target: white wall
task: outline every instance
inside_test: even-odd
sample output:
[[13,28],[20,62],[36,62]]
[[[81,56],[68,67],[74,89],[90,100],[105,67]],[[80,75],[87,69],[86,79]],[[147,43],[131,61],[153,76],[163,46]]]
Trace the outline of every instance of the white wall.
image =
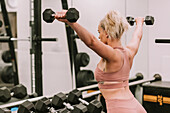
[[[18,48],[17,52],[18,66],[19,82],[23,84],[27,87],[28,92],[31,92],[31,81],[30,83],[31,79],[30,68],[30,63],[29,50],[30,46],[29,42],[23,42],[25,41],[19,42],[19,40],[17,44]],[[29,26],[29,17],[30,19],[29,5],[22,5],[25,4],[29,4],[29,0],[25,0],[23,4],[22,0],[18,0],[17,13],[17,35],[18,37],[16,38],[23,38],[27,39],[30,35]]]
[[[141,72],[144,76],[144,78],[148,78],[148,65],[149,67],[148,58],[148,54],[149,50],[148,49],[149,45],[148,40],[148,31],[149,27],[144,24],[143,29],[143,35],[139,49],[137,54],[134,59],[132,67],[130,74],[130,76],[134,76],[136,73]],[[147,1],[149,0],[126,0],[126,14],[127,16],[131,16],[135,18],[138,17],[145,17],[148,13],[148,5]],[[132,36],[136,26],[135,27],[135,23],[134,26],[130,26],[129,30],[126,35],[126,44],[128,44],[131,40]],[[136,90],[136,98],[140,101],[138,102],[142,103],[142,87],[137,87]]]
[[[43,50],[43,91],[45,95],[47,95],[55,93],[61,91],[67,91],[72,89],[72,83],[70,66],[68,49],[67,45],[67,41],[65,28],[65,24],[60,22],[55,21],[51,24],[49,24],[45,23],[42,19],[42,37],[57,37],[59,41],[50,43],[45,42],[42,44]],[[42,0],[42,13],[46,8],[50,8],[54,11],[58,11],[62,10],[61,0]]]
[[[139,49],[137,54],[134,59],[133,65],[132,67],[130,76],[134,76],[136,73],[141,72],[144,76],[146,79],[148,76],[148,51],[149,53],[148,49],[149,45],[148,40],[149,42],[148,35],[148,31],[149,27],[144,24],[143,29],[143,35]],[[131,16],[135,18],[138,17],[145,17],[148,13],[148,5],[147,1],[149,0],[126,0],[126,14],[127,16]],[[132,35],[135,29],[135,25],[134,23],[134,26],[132,26],[130,27],[128,32],[127,35],[127,39],[126,44],[127,44],[131,41]]]
[[170,81],[170,73],[169,69],[170,59],[170,54],[169,49],[170,51],[170,45],[168,44],[159,44],[155,43],[155,39],[162,39],[166,38],[170,39],[170,31],[169,33],[170,27],[170,7],[170,1],[168,0],[162,0],[164,1],[158,0],[149,0],[149,13],[153,15],[155,18],[155,24],[153,28],[149,29],[149,75],[152,76],[156,73],[160,73],[162,76],[164,81]]

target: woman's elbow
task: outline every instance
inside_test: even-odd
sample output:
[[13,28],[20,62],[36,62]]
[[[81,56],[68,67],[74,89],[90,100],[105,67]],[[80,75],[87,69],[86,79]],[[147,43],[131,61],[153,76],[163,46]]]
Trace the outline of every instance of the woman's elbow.
[[92,36],[92,37],[88,43],[86,44],[89,48],[93,48],[96,44],[98,41],[98,39],[94,36]]

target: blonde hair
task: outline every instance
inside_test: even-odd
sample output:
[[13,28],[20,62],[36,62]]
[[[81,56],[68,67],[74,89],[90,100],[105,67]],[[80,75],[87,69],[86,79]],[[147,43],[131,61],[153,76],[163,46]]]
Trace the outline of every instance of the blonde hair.
[[112,11],[108,12],[104,18],[100,21],[100,25],[103,29],[104,30],[106,31],[109,37],[109,38],[114,39],[120,39],[124,32],[125,31],[127,31],[129,27],[129,25],[125,17],[121,15],[118,11]]

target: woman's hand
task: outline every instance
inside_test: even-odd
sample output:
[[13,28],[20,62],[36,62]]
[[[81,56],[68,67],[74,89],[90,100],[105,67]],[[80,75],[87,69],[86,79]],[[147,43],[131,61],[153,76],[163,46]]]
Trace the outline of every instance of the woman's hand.
[[136,25],[143,25],[144,21],[144,18],[142,17],[138,17],[134,20],[136,21]]
[[69,21],[65,18],[66,16],[67,10],[63,10],[60,12],[56,12],[55,16],[55,20],[56,19],[59,21],[67,23]]

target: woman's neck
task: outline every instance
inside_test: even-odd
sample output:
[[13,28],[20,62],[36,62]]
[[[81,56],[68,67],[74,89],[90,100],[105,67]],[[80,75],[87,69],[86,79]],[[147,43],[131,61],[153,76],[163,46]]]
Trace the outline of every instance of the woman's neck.
[[116,40],[115,38],[115,40],[111,40],[109,39],[107,43],[108,45],[114,48],[115,47],[122,47],[121,41],[120,40]]

